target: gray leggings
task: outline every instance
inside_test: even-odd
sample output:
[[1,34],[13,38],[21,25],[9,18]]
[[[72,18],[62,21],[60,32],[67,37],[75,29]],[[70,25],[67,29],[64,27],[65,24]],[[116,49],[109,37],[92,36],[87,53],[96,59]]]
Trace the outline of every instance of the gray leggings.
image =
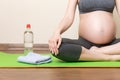
[[111,45],[116,43],[120,42],[120,37],[119,39],[115,39],[109,43],[100,45],[101,44],[95,44],[81,37],[78,38],[80,39],[76,39],[72,40],[74,39],[69,39],[63,38],[62,41],[61,45],[59,49],[59,54],[58,55],[54,55],[54,54],[52,55],[59,59],[65,61],[70,61],[74,62],[75,61],[79,61],[80,55],[81,55],[82,47],[81,46],[85,47],[85,48],[89,49],[93,46],[99,47]]

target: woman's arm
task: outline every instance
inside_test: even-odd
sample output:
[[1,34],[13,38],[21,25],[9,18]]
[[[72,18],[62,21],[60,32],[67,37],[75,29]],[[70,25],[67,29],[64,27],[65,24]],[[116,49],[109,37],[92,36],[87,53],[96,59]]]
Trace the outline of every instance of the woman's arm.
[[65,15],[61,21],[59,25],[59,26],[55,32],[56,33],[57,33],[61,34],[69,28],[72,24],[74,19],[76,7],[78,0],[69,0],[68,4]]
[[61,42],[62,40],[60,35],[70,27],[73,22],[75,14],[75,12],[78,0],[69,0],[68,6],[67,7],[66,12],[64,17],[60,23],[58,29],[57,27],[57,31],[56,29],[53,35],[49,40],[49,48],[52,53],[57,55],[58,53],[58,49],[61,44]]
[[120,0],[114,0],[116,1],[116,5],[117,11],[120,17]]

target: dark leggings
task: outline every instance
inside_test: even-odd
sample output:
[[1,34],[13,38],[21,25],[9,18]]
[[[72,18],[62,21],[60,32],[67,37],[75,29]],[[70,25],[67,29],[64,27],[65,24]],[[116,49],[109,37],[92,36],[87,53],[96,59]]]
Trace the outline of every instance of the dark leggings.
[[115,39],[109,43],[100,45],[101,44],[95,44],[89,41],[88,41],[85,39],[81,37],[78,38],[80,39],[69,39],[63,38],[62,41],[61,46],[60,46],[58,55],[54,55],[54,54],[52,55],[59,59],[65,61],[73,61],[71,62],[75,61],[79,61],[80,56],[82,51],[82,47],[81,46],[85,47],[85,48],[89,49],[93,46],[99,47],[111,45],[116,43],[120,42],[120,37],[119,39]]

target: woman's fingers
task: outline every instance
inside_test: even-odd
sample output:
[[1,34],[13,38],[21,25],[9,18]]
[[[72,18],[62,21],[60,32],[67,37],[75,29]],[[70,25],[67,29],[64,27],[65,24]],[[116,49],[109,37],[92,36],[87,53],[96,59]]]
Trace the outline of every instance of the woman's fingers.
[[52,49],[54,54],[58,53],[57,52],[57,42],[55,40],[53,43]]
[[57,55],[58,53],[58,49],[61,43],[61,36],[59,35],[54,35],[49,41],[49,48],[51,52],[51,53]]
[[61,44],[61,39],[62,41],[61,37],[58,41],[57,48],[59,48]]
[[57,45],[56,41],[52,40],[53,41],[49,41],[49,48],[51,53],[53,54],[57,53]]
[[48,43],[50,52],[53,53],[52,48],[52,41],[50,39]]
[[60,47],[61,43],[61,39],[62,38],[58,39],[56,50],[56,54],[55,52],[56,56],[59,52],[58,49]]

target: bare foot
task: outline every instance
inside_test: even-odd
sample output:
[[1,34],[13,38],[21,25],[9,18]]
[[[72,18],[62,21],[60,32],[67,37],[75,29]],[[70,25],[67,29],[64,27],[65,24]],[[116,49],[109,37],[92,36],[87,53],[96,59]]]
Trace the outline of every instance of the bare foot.
[[99,48],[95,46],[94,46],[90,48],[90,51],[95,54],[96,54],[100,53]]

